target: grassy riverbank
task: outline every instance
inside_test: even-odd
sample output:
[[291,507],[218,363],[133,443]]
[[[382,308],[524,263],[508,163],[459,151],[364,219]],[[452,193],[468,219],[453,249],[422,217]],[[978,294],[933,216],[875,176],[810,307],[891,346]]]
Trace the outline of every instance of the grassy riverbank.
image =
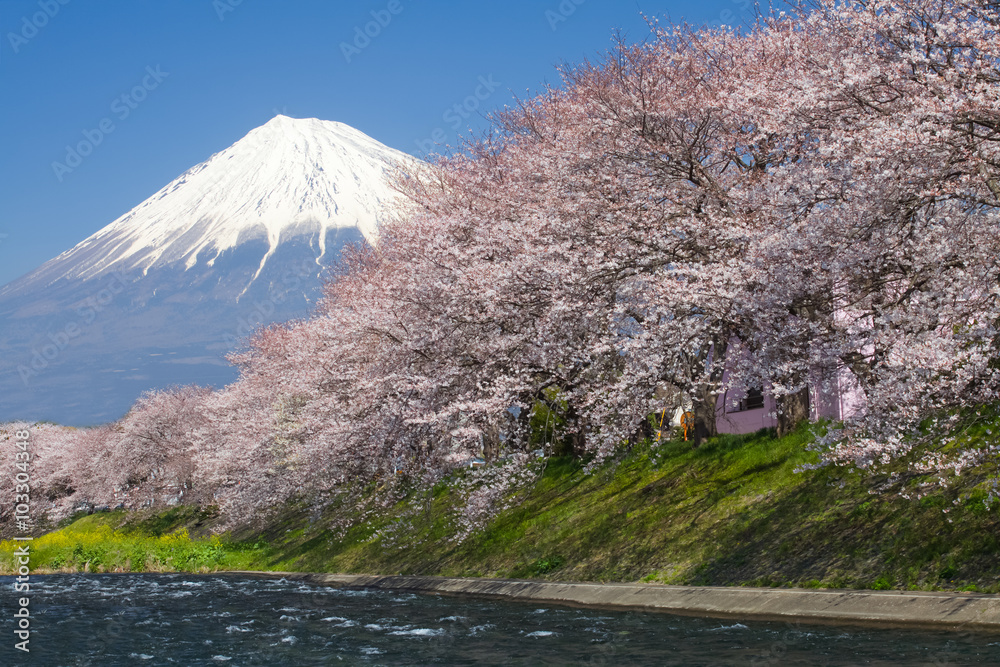
[[[252,568],[258,565],[261,549],[256,544],[235,542],[212,535],[202,535],[193,539],[184,524],[200,525],[208,517],[192,507],[139,520],[123,511],[102,513],[82,517],[62,528],[39,537],[29,543],[32,572],[167,572],[176,571],[199,572]],[[0,572],[13,572],[13,550],[25,543],[0,542]]]
[[[779,440],[769,433],[715,438],[696,450],[681,442],[641,446],[587,474],[579,460],[550,458],[537,482],[520,492],[516,504],[463,541],[455,541],[458,492],[454,484],[442,483],[430,492],[412,495],[394,507],[336,534],[325,528],[337,516],[334,508],[318,521],[304,508],[289,506],[272,516],[263,530],[246,530],[216,538],[208,534],[217,520],[212,513],[183,507],[156,514],[103,513],[84,517],[34,542],[34,570],[147,571],[202,571],[244,569],[538,578],[557,580],[640,581],[701,585],[740,585],[1000,591],[1000,508],[988,508],[972,474],[967,485],[915,500],[870,493],[871,481],[830,468],[797,473],[794,468],[815,459],[805,448],[810,433],[805,429]],[[10,573],[12,543],[0,543],[0,568]]]

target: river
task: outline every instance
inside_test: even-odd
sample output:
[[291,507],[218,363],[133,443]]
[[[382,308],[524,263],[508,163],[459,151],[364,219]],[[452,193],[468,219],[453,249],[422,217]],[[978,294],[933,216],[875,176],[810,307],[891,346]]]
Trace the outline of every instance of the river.
[[1000,636],[987,633],[883,629],[694,618],[657,613],[571,608],[532,603],[338,589],[285,580],[222,575],[139,574],[131,575],[32,575],[30,654],[14,650],[13,614],[17,600],[10,577],[0,577],[6,616],[0,665],[84,666],[203,665],[277,665],[295,667],[330,665],[696,665],[1000,665]]

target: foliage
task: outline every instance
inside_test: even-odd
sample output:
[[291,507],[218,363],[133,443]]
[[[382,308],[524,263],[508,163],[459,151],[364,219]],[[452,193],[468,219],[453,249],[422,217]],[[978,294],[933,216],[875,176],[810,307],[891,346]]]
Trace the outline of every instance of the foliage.
[[[428,490],[414,486],[393,505],[359,511],[357,503],[330,504],[318,520],[307,503],[291,502],[269,514],[261,528],[245,528],[220,542],[232,559],[221,563],[220,568],[528,578],[592,581],[640,581],[703,585],[764,585],[850,588],[1000,591],[995,555],[1000,549],[997,508],[984,506],[985,490],[964,474],[953,487],[918,498],[878,495],[871,478],[829,467],[797,473],[795,469],[816,456],[805,447],[813,435],[804,429],[778,440],[770,432],[713,438],[694,451],[682,442],[644,442],[587,472],[582,461],[569,457],[549,459],[537,477],[513,492],[519,499],[459,541],[466,469]],[[143,536],[141,553],[156,556],[155,538],[189,525],[196,541],[209,546],[210,521],[194,529],[200,519],[176,508],[155,514],[102,513],[82,518],[62,535],[83,542],[83,551],[101,543],[121,551],[132,530]],[[86,538],[106,524],[125,537]],[[51,550],[34,554],[40,567],[53,567]],[[61,566],[81,568],[85,561],[76,560]],[[175,559],[169,565],[180,570],[186,562]],[[101,564],[124,562],[102,557]]]
[[[247,569],[258,565],[258,547],[251,545],[234,545],[215,536],[204,539],[192,539],[185,528],[170,532],[162,531],[124,530],[111,526],[115,521],[123,519],[123,513],[119,512],[112,515],[94,515],[79,519],[66,527],[39,537],[29,543],[32,572],[74,572],[78,571],[101,572],[212,572],[222,570]],[[0,542],[0,572],[16,572],[14,551],[26,543],[10,540]]]

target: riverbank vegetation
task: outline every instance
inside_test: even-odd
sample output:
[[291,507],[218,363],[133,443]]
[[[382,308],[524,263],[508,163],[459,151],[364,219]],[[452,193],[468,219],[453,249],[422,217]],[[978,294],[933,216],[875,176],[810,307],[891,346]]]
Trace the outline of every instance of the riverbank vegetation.
[[32,572],[207,572],[231,569],[244,569],[254,565],[258,545],[233,543],[216,535],[202,535],[194,540],[184,525],[190,522],[198,528],[212,513],[185,507],[181,512],[162,512],[139,522],[123,510],[71,517],[64,526],[33,539],[30,543],[10,541],[0,542],[0,568],[4,572],[15,572],[14,551],[27,545],[30,553],[30,568]]
[[[506,577],[593,581],[638,581],[675,584],[1000,591],[1000,573],[995,566],[1000,547],[1000,514],[989,502],[988,480],[995,471],[967,471],[948,487],[921,496],[883,487],[889,476],[876,480],[845,467],[802,468],[818,458],[808,447],[814,436],[808,427],[779,439],[768,431],[742,436],[717,436],[696,449],[680,440],[658,443],[647,440],[590,469],[579,458],[557,457],[533,461],[536,473],[525,486],[511,491],[511,504],[471,531],[464,516],[470,471],[458,471],[429,490],[411,489],[390,506],[374,503],[359,513],[362,502],[331,503],[319,517],[305,500],[289,502],[254,526],[214,536],[221,519],[215,511],[180,506],[165,511],[103,512],[81,517],[33,543],[32,566],[40,571],[203,571],[243,569]],[[996,425],[994,419],[966,424],[966,437],[977,438]],[[11,572],[13,543],[0,544],[0,568]]]

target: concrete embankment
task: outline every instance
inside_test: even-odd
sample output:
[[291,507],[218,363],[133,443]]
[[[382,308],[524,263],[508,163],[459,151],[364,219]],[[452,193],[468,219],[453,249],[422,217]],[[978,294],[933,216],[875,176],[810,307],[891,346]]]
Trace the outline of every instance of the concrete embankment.
[[971,593],[723,587],[699,587],[614,583],[585,583],[419,576],[348,575],[315,573],[240,572],[235,574],[287,578],[346,588],[371,588],[429,594],[462,595],[600,608],[657,611],[686,615],[753,620],[770,620],[894,627],[932,627],[1000,631],[1000,596]]

